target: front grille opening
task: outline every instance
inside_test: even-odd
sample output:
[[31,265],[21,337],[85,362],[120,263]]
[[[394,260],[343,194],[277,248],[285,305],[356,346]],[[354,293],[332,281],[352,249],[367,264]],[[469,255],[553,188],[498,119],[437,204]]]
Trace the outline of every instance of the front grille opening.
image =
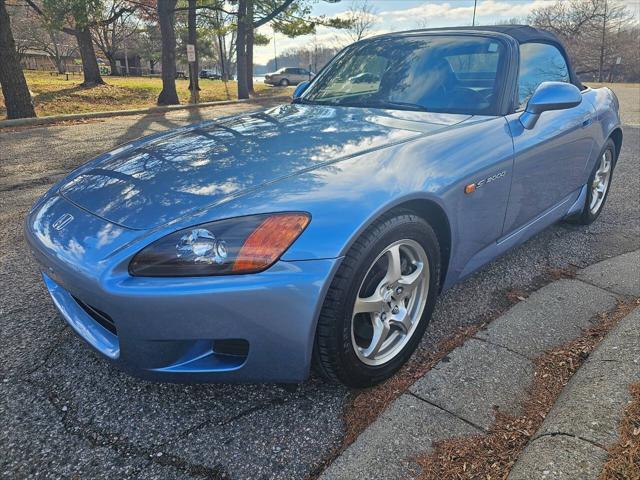
[[222,340],[213,340],[213,350],[216,354],[237,356],[244,357],[248,357],[249,345],[249,341],[242,339],[226,339]]
[[74,299],[83,310],[88,314],[99,324],[111,333],[117,336],[117,332],[115,324],[111,317],[107,314],[83,302],[79,299],[74,296]]

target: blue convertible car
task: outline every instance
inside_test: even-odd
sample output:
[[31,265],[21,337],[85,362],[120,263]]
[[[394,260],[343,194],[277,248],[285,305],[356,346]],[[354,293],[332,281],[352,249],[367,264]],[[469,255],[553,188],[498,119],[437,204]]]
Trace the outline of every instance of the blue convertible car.
[[376,384],[393,374],[409,358],[425,331],[439,292],[560,219],[585,224],[595,221],[604,206],[622,140],[617,98],[608,88],[585,88],[576,77],[564,48],[552,34],[525,26],[504,27],[425,30],[384,35],[355,43],[338,54],[311,83],[298,86],[292,103],[261,112],[201,123],[138,140],[106,153],[72,172],[35,204],[26,221],[26,237],[42,268],[44,282],[63,317],[87,343],[126,371],[150,379],[173,381],[303,381],[313,365],[325,378],[358,387]]

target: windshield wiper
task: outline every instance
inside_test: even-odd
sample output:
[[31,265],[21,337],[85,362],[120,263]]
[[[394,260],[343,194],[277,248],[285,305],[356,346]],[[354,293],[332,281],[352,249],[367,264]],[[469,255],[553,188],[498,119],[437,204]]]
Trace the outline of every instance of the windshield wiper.
[[425,112],[430,110],[421,105],[407,102],[396,101],[376,99],[369,99],[362,102],[335,102],[342,106],[347,106],[367,108],[373,108],[392,109],[416,111],[421,111]]

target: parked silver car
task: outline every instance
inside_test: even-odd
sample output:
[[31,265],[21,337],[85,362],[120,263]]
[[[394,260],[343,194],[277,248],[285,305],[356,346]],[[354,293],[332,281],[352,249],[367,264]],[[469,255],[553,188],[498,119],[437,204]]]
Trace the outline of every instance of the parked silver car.
[[265,74],[265,83],[272,85],[283,86],[296,85],[302,82],[311,80],[315,74],[306,69],[302,68],[285,67],[280,69],[273,73]]

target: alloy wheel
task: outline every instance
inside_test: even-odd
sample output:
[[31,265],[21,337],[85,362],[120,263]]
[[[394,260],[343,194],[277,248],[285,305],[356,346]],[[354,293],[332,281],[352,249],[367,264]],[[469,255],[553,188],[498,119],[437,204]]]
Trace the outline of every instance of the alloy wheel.
[[352,345],[357,356],[365,364],[374,366],[386,363],[398,355],[409,341],[422,317],[429,292],[429,260],[423,247],[415,240],[406,239],[393,242],[379,254],[369,268],[361,284],[354,304],[351,325]]
[[595,215],[600,209],[604,201],[610,182],[611,177],[612,161],[613,156],[611,150],[607,149],[602,155],[599,161],[600,162],[591,185],[591,197],[589,207],[590,213]]

